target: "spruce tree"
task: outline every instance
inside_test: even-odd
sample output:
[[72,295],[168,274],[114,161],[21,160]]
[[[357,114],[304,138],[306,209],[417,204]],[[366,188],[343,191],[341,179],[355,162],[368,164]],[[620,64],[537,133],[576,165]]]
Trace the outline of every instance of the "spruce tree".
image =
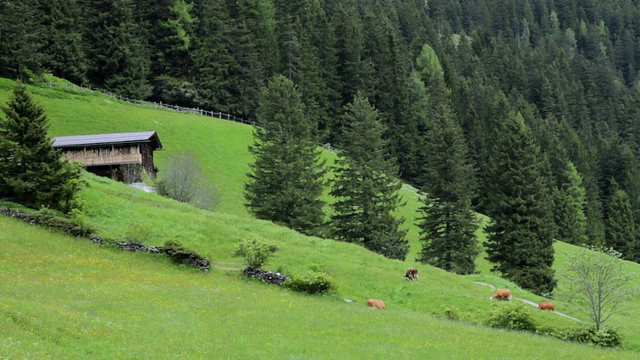
[[606,246],[612,248],[621,253],[623,258],[629,260],[638,261],[636,252],[638,243],[637,227],[629,198],[627,194],[624,190],[619,189],[615,190],[609,203],[608,219],[606,223]]
[[471,204],[474,193],[475,178],[474,170],[468,159],[468,149],[460,126],[450,116],[447,106],[443,104],[440,113],[432,120],[427,136],[425,167],[428,180],[422,189],[424,193],[424,201],[420,211],[422,215],[418,224],[420,228],[422,247],[418,260],[458,274],[472,274],[475,270],[475,260],[480,251],[475,233],[478,226]]
[[146,0],[136,2],[136,13],[144,24],[145,36],[153,50],[151,54],[151,67],[154,89],[154,99],[173,104],[188,106],[192,104],[195,93],[194,88],[188,77],[193,66],[190,55],[192,50],[195,36],[194,29],[196,21],[193,9],[194,3],[183,0],[150,1]]
[[292,81],[282,76],[276,76],[262,92],[259,106],[257,110],[257,126],[254,133],[254,143],[248,148],[256,159],[250,166],[249,180],[245,185],[245,193],[246,205],[250,213],[261,219],[269,220],[289,227],[309,235],[317,234],[323,222],[323,203],[320,199],[324,186],[325,163],[320,160],[320,153],[313,133],[316,125],[305,116],[304,109],[299,93]]
[[74,197],[80,187],[80,172],[79,167],[69,163],[60,153],[53,148],[50,140],[47,136],[48,122],[45,112],[42,108],[33,102],[24,85],[19,82],[15,87],[12,95],[6,106],[0,107],[6,116],[5,120],[0,118],[0,198],[18,202],[33,208],[44,206],[68,212],[73,202]]
[[87,53],[90,63],[87,76],[90,82],[95,85],[125,96],[130,96],[134,98],[143,99],[151,95],[152,87],[149,82],[151,61],[149,48],[140,28],[134,17],[134,3],[130,0],[113,1],[109,0],[97,0],[89,2],[86,11],[87,22],[86,37],[88,49]]
[[194,40],[193,49],[190,54],[193,65],[192,74],[194,83],[197,89],[196,102],[201,106],[218,111],[231,112],[232,96],[229,90],[229,80],[232,76],[230,70],[233,66],[234,60],[224,43],[230,42],[231,32],[230,24],[231,20],[223,0],[203,0],[197,4],[194,12],[198,18],[196,30],[197,36]]
[[47,30],[38,22],[42,15],[38,9],[36,0],[26,0],[24,1],[0,1],[0,75],[8,77],[26,80],[36,76],[42,75],[44,57],[41,51],[44,45],[43,39]]
[[42,12],[41,23],[47,30],[44,35],[45,43],[42,49],[44,56],[44,67],[55,75],[78,84],[86,83],[87,61],[82,36],[82,6],[75,0],[50,0],[40,2],[39,6]]
[[347,105],[343,122],[349,126],[345,127],[343,152],[339,153],[334,171],[335,177],[330,194],[337,199],[332,206],[334,211],[330,224],[332,236],[338,240],[360,244],[366,248],[390,258],[404,260],[409,250],[408,241],[405,236],[407,231],[400,228],[405,218],[395,218],[394,213],[402,203],[398,191],[403,184],[396,178],[397,167],[388,154],[386,141],[382,137],[385,129],[379,118],[377,112],[362,94],[358,92],[353,102]]
[[497,138],[487,169],[487,188],[486,211],[492,222],[484,229],[488,235],[486,244],[487,259],[493,263],[492,270],[500,272],[504,277],[537,294],[548,294],[552,292],[556,284],[552,267],[554,259],[553,240],[556,234],[547,182],[542,175],[540,154],[537,146],[520,113],[508,116],[501,124],[496,134]]
[[586,204],[586,191],[582,185],[582,178],[580,174],[573,163],[569,161],[566,166],[565,179],[561,189],[557,192],[555,212],[556,212],[556,223],[558,226],[558,240],[577,245],[588,244],[588,238],[586,234],[587,228],[587,218],[585,214]]

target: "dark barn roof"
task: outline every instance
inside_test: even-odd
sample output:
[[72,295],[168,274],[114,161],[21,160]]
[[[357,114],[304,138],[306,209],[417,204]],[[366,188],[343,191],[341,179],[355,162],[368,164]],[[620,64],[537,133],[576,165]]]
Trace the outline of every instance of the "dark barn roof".
[[127,144],[142,143],[151,142],[154,150],[162,149],[162,145],[156,132],[157,131],[146,131],[142,132],[132,132],[120,133],[100,134],[88,135],[66,136],[60,136],[52,138],[53,148],[68,148],[92,146]]

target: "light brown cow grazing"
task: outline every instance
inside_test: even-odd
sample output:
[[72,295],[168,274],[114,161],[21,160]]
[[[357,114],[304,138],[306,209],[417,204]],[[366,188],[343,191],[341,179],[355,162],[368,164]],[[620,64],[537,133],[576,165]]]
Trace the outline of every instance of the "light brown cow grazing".
[[538,306],[538,309],[541,310],[548,310],[555,311],[555,307],[553,303],[549,302],[540,302]]
[[366,303],[368,307],[375,308],[377,308],[383,310],[386,308],[384,301],[376,299],[367,299]]
[[417,280],[419,277],[417,268],[413,267],[410,267],[405,274],[404,277],[410,280]]
[[511,301],[512,294],[510,290],[506,289],[496,289],[493,296],[490,297],[490,300],[506,300]]

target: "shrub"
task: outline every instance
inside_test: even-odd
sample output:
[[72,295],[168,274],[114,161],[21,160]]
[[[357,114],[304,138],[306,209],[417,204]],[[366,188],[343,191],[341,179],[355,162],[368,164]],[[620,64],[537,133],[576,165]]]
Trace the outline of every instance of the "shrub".
[[239,243],[232,255],[244,257],[248,264],[253,267],[260,267],[265,264],[277,249],[276,245],[269,244],[256,239],[246,240]]
[[460,315],[459,310],[455,307],[447,305],[443,306],[438,310],[432,312],[432,315],[437,316],[435,317],[443,318],[451,320],[460,320]]
[[544,324],[536,328],[536,333],[540,335],[548,336],[557,338],[563,340],[568,340],[568,334],[572,329],[566,328],[558,327],[551,325]]
[[594,327],[584,327],[568,331],[566,340],[584,343],[589,343],[603,347],[617,347],[621,346],[621,336],[615,328],[602,328],[598,330]]
[[597,346],[606,347],[620,347],[622,339],[616,328],[602,328],[598,330],[594,327],[566,328],[556,327],[549,325],[545,325],[536,329],[536,333],[557,338],[562,340],[593,344]]
[[533,332],[536,330],[535,325],[531,319],[531,315],[530,310],[526,308],[524,303],[517,302],[515,303],[506,303],[494,304],[494,307],[490,311],[485,324],[491,327],[511,330],[528,331]]
[[324,271],[318,271],[315,269],[310,269],[304,277],[291,279],[285,282],[284,286],[294,291],[305,292],[309,294],[323,294],[337,290],[337,287],[333,278]]
[[161,176],[156,183],[156,187],[158,194],[182,202],[189,203],[201,209],[213,211],[219,204],[221,200],[220,192],[210,181],[203,176],[201,170],[197,157],[188,151],[185,151],[174,155],[169,158],[167,163],[160,174]]

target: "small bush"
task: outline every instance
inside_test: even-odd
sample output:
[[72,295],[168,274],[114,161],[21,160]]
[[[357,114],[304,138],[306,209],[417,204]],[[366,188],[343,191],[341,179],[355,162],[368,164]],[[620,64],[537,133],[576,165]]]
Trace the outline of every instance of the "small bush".
[[438,310],[432,312],[432,315],[437,317],[456,321],[460,320],[460,314],[459,310],[455,307],[447,305],[443,306]]
[[218,188],[203,176],[197,157],[193,154],[187,151],[183,151],[170,157],[161,172],[161,176],[157,181],[155,185],[158,194],[182,202],[189,203],[201,209],[212,211],[221,203],[221,195]]
[[557,327],[552,325],[542,325],[536,328],[536,333],[540,335],[548,336],[556,338],[563,340],[568,340],[568,333],[572,330],[568,328]]
[[485,322],[485,324],[491,327],[511,330],[528,331],[533,332],[537,329],[531,318],[530,309],[526,308],[524,303],[519,302],[515,303],[505,303],[495,304],[489,313],[488,318]]
[[316,271],[312,269],[308,271],[304,277],[291,279],[285,282],[284,286],[294,291],[305,292],[309,294],[322,294],[331,292],[337,290],[337,287],[333,278],[323,271]]
[[603,347],[617,347],[621,346],[621,336],[615,328],[602,328],[598,331],[593,327],[585,327],[583,328],[575,329],[567,332],[566,340],[584,343],[589,343]]
[[538,328],[536,331],[539,334],[554,337],[562,340],[575,342],[592,344],[603,347],[617,347],[621,346],[622,339],[617,330],[612,328],[603,328],[599,331],[592,327],[568,328],[560,328],[549,325],[545,325]]
[[245,240],[238,244],[235,250],[232,254],[232,256],[239,256],[244,257],[248,264],[253,267],[260,267],[265,264],[277,249],[276,245],[269,244],[256,239]]

